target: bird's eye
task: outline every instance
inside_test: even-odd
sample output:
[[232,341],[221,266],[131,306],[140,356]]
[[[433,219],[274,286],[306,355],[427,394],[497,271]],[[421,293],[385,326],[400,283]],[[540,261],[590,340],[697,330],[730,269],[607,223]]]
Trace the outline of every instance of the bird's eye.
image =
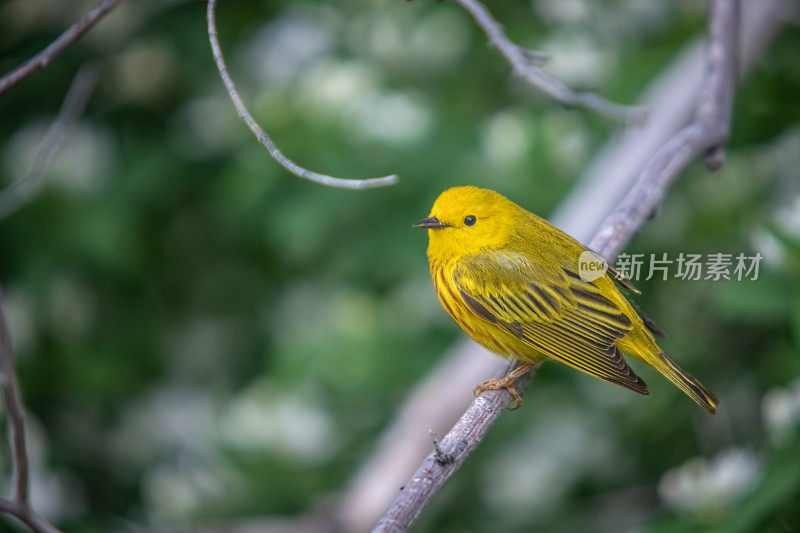
[[473,215],[469,215],[464,218],[464,224],[467,226],[471,226],[475,224],[477,220],[475,216]]

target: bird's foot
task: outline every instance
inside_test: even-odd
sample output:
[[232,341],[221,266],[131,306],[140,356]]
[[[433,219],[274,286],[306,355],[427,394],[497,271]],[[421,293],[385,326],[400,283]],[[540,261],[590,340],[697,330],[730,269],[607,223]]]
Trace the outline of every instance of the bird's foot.
[[476,387],[474,393],[476,397],[484,392],[492,390],[498,390],[505,389],[515,401],[515,406],[511,408],[513,410],[519,408],[523,401],[522,397],[516,389],[516,377],[507,376],[501,378],[491,379]]
[[486,391],[493,390],[498,390],[505,389],[515,401],[515,406],[510,409],[514,410],[521,406],[523,399],[516,387],[516,380],[538,366],[539,363],[520,363],[504,377],[490,380],[476,387],[474,393],[476,397]]

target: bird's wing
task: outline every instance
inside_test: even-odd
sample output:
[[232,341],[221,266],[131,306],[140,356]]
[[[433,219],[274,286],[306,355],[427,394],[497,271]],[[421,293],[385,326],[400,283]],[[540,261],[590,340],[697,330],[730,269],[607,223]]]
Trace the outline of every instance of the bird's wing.
[[622,287],[628,290],[637,294],[641,293],[630,281],[627,276],[626,276],[609,265],[607,265],[607,271],[611,278],[618,284]]
[[602,295],[596,285],[582,280],[578,274],[568,269],[548,269],[538,266],[519,253],[496,251],[464,258],[453,271],[453,280],[465,304],[478,316],[506,329],[522,341],[547,356],[594,376],[626,387],[643,394],[648,394],[646,385],[625,362],[614,343],[632,329],[632,322],[614,302]]

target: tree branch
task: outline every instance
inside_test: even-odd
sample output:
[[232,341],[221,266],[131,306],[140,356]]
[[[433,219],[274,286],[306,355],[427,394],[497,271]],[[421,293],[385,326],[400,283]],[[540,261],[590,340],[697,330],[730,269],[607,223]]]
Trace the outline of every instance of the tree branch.
[[359,179],[345,179],[317,173],[301,167],[285,156],[247,110],[228,71],[218,39],[215,17],[216,0],[208,0],[207,13],[208,31],[212,54],[221,77],[227,91],[235,106],[239,116],[248,126],[262,145],[266,148],[272,158],[287,170],[299,177],[327,186],[351,189],[362,189],[393,185],[399,180],[396,174],[377,178]]
[[[614,257],[645,221],[650,213],[659,206],[668,187],[691,160],[713,148],[717,150],[727,138],[734,81],[738,38],[739,0],[709,0],[709,36],[710,42],[702,88],[698,95],[695,117],[691,123],[682,129],[655,154],[641,172],[636,184],[611,217],[606,220],[588,246],[607,258]],[[440,444],[442,451],[452,457],[452,463],[442,464],[436,461],[436,451],[429,454],[392,503],[374,529],[380,532],[403,531],[409,528],[431,500],[480,442],[490,426],[499,416],[508,404],[510,397],[506,391],[489,391],[477,397]],[[518,363],[512,362],[507,365],[501,375],[510,372]],[[521,389],[528,383],[529,378],[519,383]]]
[[88,31],[123,0],[102,0],[81,19],[75,23],[44,49],[21,66],[3,76],[0,80],[0,96],[33,73],[46,67],[60,54]]
[[[479,444],[483,439],[491,426],[504,411],[511,398],[505,390],[486,391],[474,400],[453,427],[438,444],[437,448],[425,458],[422,464],[403,487],[389,508],[376,525],[374,532],[406,531],[412,525],[427,505]],[[534,372],[530,372],[516,380],[517,390],[522,393],[531,379]],[[502,377],[516,368],[518,362],[512,362],[505,366],[495,377]],[[440,455],[446,455],[450,461],[439,461]]]
[[10,334],[4,308],[2,289],[0,289],[0,382],[7,413],[9,438],[12,456],[12,464],[14,475],[14,485],[13,498],[0,498],[0,513],[5,513],[15,517],[36,533],[58,533],[59,530],[37,514],[31,507],[29,501],[29,473],[27,452],[26,448],[24,407],[19,394]]
[[56,119],[48,130],[44,138],[40,149],[28,174],[0,192],[0,220],[11,215],[35,197],[41,190],[43,183],[43,178],[63,146],[64,141],[73,129],[83,112],[90,96],[98,81],[97,70],[92,66],[84,66],[79,71],[72,83],[63,102]]
[[615,257],[635,232],[660,205],[668,188],[681,171],[695,158],[705,153],[706,168],[713,170],[720,168],[724,159],[724,144],[728,138],[734,89],[737,72],[738,40],[740,0],[709,0],[709,42],[707,49],[706,69],[697,98],[696,112],[693,121],[682,129],[661,147],[644,167],[636,184],[615,211],[604,223],[587,247],[608,258]]
[[[536,65],[537,57],[532,61],[529,52],[510,41],[503,31],[502,27],[492,16],[486,7],[477,0],[453,0],[470,14],[489,39],[489,43],[501,53],[513,67],[513,71],[527,82],[565,105],[584,108],[595,111],[607,117],[628,124],[640,124],[646,117],[646,111],[640,107],[635,107],[614,103],[595,93],[575,91],[556,78],[547,73]],[[541,62],[540,56],[537,62]]]

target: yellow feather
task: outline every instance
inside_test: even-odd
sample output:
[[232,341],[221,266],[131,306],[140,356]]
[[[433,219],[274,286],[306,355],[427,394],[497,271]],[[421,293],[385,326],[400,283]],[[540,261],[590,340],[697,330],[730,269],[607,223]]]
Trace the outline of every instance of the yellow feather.
[[553,359],[589,374],[644,394],[648,393],[646,385],[629,367],[622,356],[626,355],[651,365],[707,410],[714,414],[718,404],[717,399],[694,378],[683,370],[659,348],[651,332],[659,330],[631,305],[617,287],[614,280],[633,290],[632,286],[612,269],[595,279],[585,279],[580,276],[579,259],[587,249],[577,241],[544,220],[520,207],[494,191],[472,187],[457,187],[443,192],[435,202],[428,219],[421,221],[416,226],[429,228],[428,258],[437,294],[443,307],[470,337],[493,352],[530,363]]

